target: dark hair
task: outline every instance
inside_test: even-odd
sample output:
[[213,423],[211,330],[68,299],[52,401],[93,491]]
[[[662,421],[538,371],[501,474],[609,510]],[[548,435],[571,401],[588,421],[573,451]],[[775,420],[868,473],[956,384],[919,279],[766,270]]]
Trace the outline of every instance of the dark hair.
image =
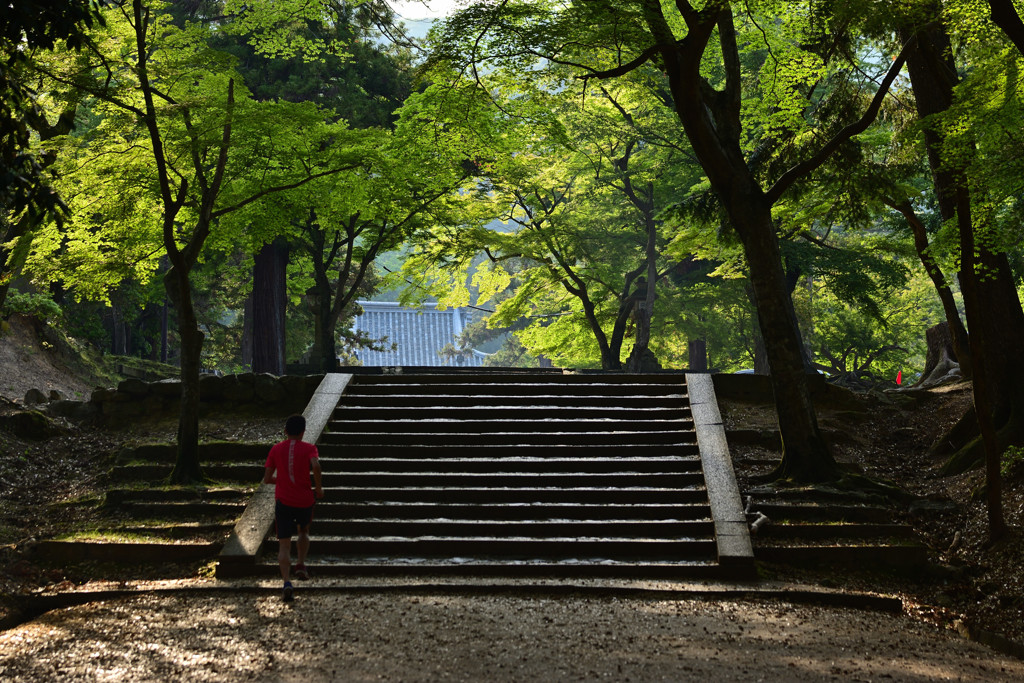
[[299,436],[304,433],[306,425],[306,419],[301,415],[293,415],[286,419],[285,432],[291,436]]

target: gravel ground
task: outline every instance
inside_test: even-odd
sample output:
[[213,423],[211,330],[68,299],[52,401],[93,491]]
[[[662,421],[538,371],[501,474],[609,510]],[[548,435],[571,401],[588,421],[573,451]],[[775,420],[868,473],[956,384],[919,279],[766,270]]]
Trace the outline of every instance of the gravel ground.
[[52,611],[33,621],[0,634],[0,679],[7,681],[167,681],[365,681],[569,681],[573,680],[848,681],[1024,681],[1024,663],[904,616],[870,611],[791,604],[772,600],[714,600],[600,596],[577,593],[562,595],[481,594],[423,590],[375,592],[299,592],[294,603],[284,604],[274,589],[258,593],[149,595]]

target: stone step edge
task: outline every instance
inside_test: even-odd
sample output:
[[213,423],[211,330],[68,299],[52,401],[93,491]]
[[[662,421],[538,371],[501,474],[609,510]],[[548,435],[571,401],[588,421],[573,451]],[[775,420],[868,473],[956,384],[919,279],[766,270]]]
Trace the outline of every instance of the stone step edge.
[[[317,577],[422,577],[463,579],[469,581],[490,578],[498,578],[541,581],[561,578],[570,579],[657,579],[667,581],[681,581],[685,580],[750,582],[758,578],[751,567],[724,567],[713,561],[691,562],[682,563],[646,562],[608,564],[574,562],[515,564],[507,562],[483,564],[477,563],[362,564],[331,563],[310,565],[314,578],[309,582],[296,584],[299,591],[317,590]],[[219,562],[216,568],[217,579],[260,577],[279,580],[279,570],[276,564],[248,564]],[[461,583],[448,586],[462,592],[473,586]],[[513,583],[520,594],[529,587]],[[492,594],[497,587],[490,585],[484,589]],[[275,585],[274,592],[280,591]]]
[[44,561],[68,564],[83,561],[153,564],[188,562],[215,559],[224,545],[223,541],[192,543],[129,542],[111,542],[99,540],[63,541],[51,541],[39,541],[32,550],[32,557]]
[[[551,537],[518,535],[514,536],[493,536],[402,535],[362,536],[330,535],[317,535],[314,528],[310,533],[314,543],[324,543],[401,544],[411,543],[427,545],[431,543],[476,544],[530,544],[568,546],[579,544],[617,544],[642,546],[647,545],[678,545],[705,544],[709,542],[709,536],[651,536],[638,538],[629,536],[555,536]],[[267,538],[264,543],[277,545],[277,538]]]
[[759,561],[781,564],[805,565],[809,563],[826,564],[861,564],[867,562],[879,563],[889,566],[915,567],[924,565],[927,561],[928,549],[922,545],[880,545],[872,544],[850,545],[836,545],[819,545],[758,546],[754,548],[754,556]]

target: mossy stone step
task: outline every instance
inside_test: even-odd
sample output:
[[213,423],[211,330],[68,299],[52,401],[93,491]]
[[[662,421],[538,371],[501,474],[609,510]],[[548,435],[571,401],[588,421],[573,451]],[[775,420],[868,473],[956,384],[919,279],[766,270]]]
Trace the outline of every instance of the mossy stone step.
[[886,506],[851,505],[811,502],[771,502],[761,503],[755,502],[750,507],[750,512],[762,513],[774,522],[788,521],[851,522],[882,524],[892,523],[892,511]]
[[126,526],[109,530],[113,534],[120,533],[141,536],[149,536],[161,538],[180,539],[201,536],[227,535],[233,526],[232,522],[222,521],[224,522],[215,522],[165,523],[157,525],[146,525]]
[[71,541],[41,541],[34,548],[32,552],[34,558],[42,561],[66,564],[85,561],[122,563],[127,564],[158,564],[192,562],[216,558],[224,542],[178,543],[154,543],[92,540]]
[[832,545],[801,545],[767,546],[755,545],[754,554],[757,561],[785,564],[805,567],[810,564],[825,565],[841,565],[866,569],[895,568],[909,568],[923,566],[927,561],[927,550],[924,546],[915,544],[901,545],[880,545],[876,544],[844,545],[830,544]]
[[[271,444],[264,444],[233,442],[213,442],[200,444],[198,451],[200,461],[204,463],[235,463],[264,462]],[[135,462],[173,464],[177,456],[177,445],[173,444],[145,444],[121,450],[117,455],[117,463],[124,464]]]
[[130,502],[143,502],[147,503],[162,502],[215,502],[244,503],[252,493],[253,489],[249,488],[170,488],[148,489],[112,489],[106,492],[105,501],[106,506],[115,506]]
[[901,524],[815,524],[811,523],[795,524],[781,523],[783,524],[769,523],[758,530],[756,538],[760,540],[765,539],[794,539],[817,540],[850,539],[911,539],[916,536],[912,527]]
[[[208,464],[202,465],[203,474],[210,479],[222,481],[259,483],[262,479],[264,473],[263,460],[254,463],[240,464]],[[131,482],[158,482],[168,479],[174,465],[168,464],[139,464],[137,465],[121,465],[113,467],[109,475],[112,480],[120,483]]]
[[118,508],[119,513],[133,519],[193,520],[200,519],[212,519],[227,520],[236,519],[241,515],[245,508],[244,502],[231,503],[223,502],[145,502],[135,501],[121,504]]

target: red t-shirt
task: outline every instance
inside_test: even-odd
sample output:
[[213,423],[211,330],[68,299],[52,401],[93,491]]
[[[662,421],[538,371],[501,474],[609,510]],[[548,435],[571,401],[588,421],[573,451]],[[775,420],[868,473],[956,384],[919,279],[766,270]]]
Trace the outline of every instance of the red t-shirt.
[[273,446],[270,451],[266,463],[266,467],[273,467],[276,471],[275,498],[285,505],[302,508],[313,506],[315,498],[311,483],[311,461],[318,458],[317,448],[312,444],[296,439],[286,439]]

